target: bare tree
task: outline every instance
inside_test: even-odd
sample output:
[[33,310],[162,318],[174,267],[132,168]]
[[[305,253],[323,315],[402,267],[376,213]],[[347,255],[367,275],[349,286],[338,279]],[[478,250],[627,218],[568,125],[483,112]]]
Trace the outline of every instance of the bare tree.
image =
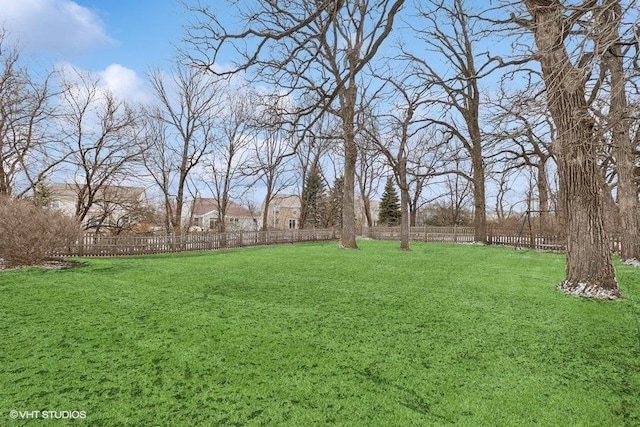
[[[434,128],[426,128],[415,135],[415,140],[410,147],[407,168],[409,192],[409,222],[410,226],[414,226],[418,225],[418,215],[421,209],[429,203],[435,201],[428,197],[428,190],[432,188],[436,188],[442,184],[442,176],[447,177],[447,171],[443,167],[443,159],[447,159],[447,153],[450,149]],[[435,177],[440,177],[440,181],[434,181]],[[447,163],[447,169],[453,169],[448,166],[452,165]],[[454,165],[457,157],[453,156]],[[463,179],[469,179],[465,175]],[[445,174],[440,173],[445,170]]]
[[[584,40],[576,40],[569,37],[573,29],[580,27],[578,34],[584,34],[590,30],[588,21],[597,8],[597,1],[590,1],[577,5],[568,5],[552,0],[523,0],[531,20],[516,18],[518,22],[533,33],[538,52],[536,56],[540,62],[545,83],[547,101],[557,132],[554,149],[558,164],[562,205],[566,213],[567,256],[566,277],[559,287],[567,293],[598,298],[621,298],[611,259],[611,249],[603,222],[601,174],[597,162],[597,149],[600,138],[589,109],[585,86],[590,62],[595,58],[601,58],[602,51],[586,52]],[[578,46],[577,50],[570,51],[568,46]],[[598,44],[597,49],[603,48]]]
[[299,185],[298,191],[301,207],[299,215],[298,225],[301,230],[307,225],[308,221],[306,217],[308,211],[306,206],[307,202],[304,189],[310,175],[314,169],[319,173],[321,182],[325,185],[327,181],[323,174],[325,167],[325,160],[329,157],[329,153],[339,131],[333,117],[329,116],[324,116],[312,125],[305,126],[304,137],[296,143],[296,154],[295,156],[297,181]]
[[[285,90],[288,95],[301,95],[313,101],[301,114],[319,117],[327,113],[333,114],[340,119],[344,160],[344,180],[343,217],[340,245],[345,248],[357,248],[356,237],[354,199],[355,175],[357,152],[354,127],[358,102],[357,77],[366,65],[372,61],[381,45],[391,32],[396,15],[403,5],[405,0],[357,0],[346,2],[331,0],[312,2],[304,0],[294,0],[283,3],[258,1],[248,2],[226,2],[246,28],[234,33],[219,20],[212,10],[199,6],[189,9],[198,16],[198,22],[190,28],[187,40],[201,57],[189,54],[193,61],[217,74],[234,74],[251,70],[257,79]],[[230,71],[217,71],[215,62],[219,56],[231,51],[238,60]]]
[[17,48],[6,46],[4,33],[0,31],[0,194],[20,197],[35,191],[37,184],[42,182],[65,157],[54,142],[56,137],[50,124],[54,119],[55,105],[53,99],[60,94],[51,89],[54,73],[48,73],[40,80],[21,64],[20,53]]
[[286,105],[279,97],[269,96],[266,103],[262,105],[253,125],[256,133],[250,144],[250,155],[243,168],[243,174],[253,178],[250,187],[259,182],[265,186],[265,194],[262,207],[262,229],[266,230],[268,226],[268,214],[270,204],[276,196],[294,184],[294,176],[291,164],[291,160],[295,153],[294,132],[289,121]]
[[378,150],[385,158],[387,163],[393,172],[396,182],[400,190],[400,249],[409,251],[409,208],[410,196],[408,163],[413,144],[423,142],[419,137],[425,122],[423,109],[427,87],[421,84],[415,85],[408,83],[406,78],[402,82],[390,77],[385,77],[375,74],[389,89],[379,91],[380,96],[384,99],[384,104],[392,106],[388,111],[377,117],[381,127],[381,131],[369,135]]
[[193,181],[193,172],[209,151],[213,142],[214,120],[216,115],[220,110],[220,87],[204,73],[191,68],[176,66],[169,78],[159,71],[152,72],[149,76],[158,104],[148,115],[147,128],[147,135],[151,148],[145,156],[145,165],[162,194],[166,220],[167,231],[180,235],[183,230],[183,219],[186,199],[189,193],[189,186]]
[[379,151],[376,146],[375,141],[380,139],[378,127],[374,115],[363,109],[361,112],[362,117],[361,126],[364,131],[357,134],[357,146],[359,151],[356,172],[359,193],[366,222],[368,228],[373,227],[374,221],[371,210],[371,204],[372,198],[380,184],[380,180],[384,176],[385,162],[381,157]]
[[[475,242],[486,242],[487,235],[486,229],[485,165],[483,151],[483,137],[480,124],[480,111],[481,99],[480,80],[488,75],[500,65],[498,58],[493,58],[488,55],[484,59],[476,49],[476,44],[486,36],[479,28],[469,10],[469,3],[464,0],[428,0],[419,5],[420,26],[413,24],[413,29],[427,51],[436,56],[449,67],[444,70],[435,67],[431,55],[413,53],[403,49],[406,57],[413,61],[416,73],[423,78],[426,85],[437,87],[442,92],[442,96],[432,98],[430,102],[451,113],[448,117],[439,119],[432,118],[431,122],[445,129],[455,139],[459,141],[471,160],[472,175],[467,175],[473,181],[474,197],[474,212]],[[448,77],[449,69],[454,70],[452,77]],[[460,123],[456,123],[456,116],[462,119]]]
[[65,149],[70,153],[65,162],[70,168],[73,182],[72,186],[77,196],[75,215],[80,222],[87,220],[92,206],[100,201],[109,186],[119,184],[127,177],[136,175],[135,168],[140,165],[144,146],[138,138],[137,116],[135,111],[124,102],[118,99],[109,91],[100,88],[98,81],[87,74],[74,69],[68,70],[63,79],[64,97],[59,121]]
[[434,201],[432,208],[433,213],[429,222],[435,225],[445,225],[450,226],[463,225],[468,226],[470,217],[468,205],[472,197],[472,186],[470,181],[456,174],[449,174],[444,176],[444,185],[446,192],[436,201]]
[[531,169],[535,177],[538,205],[529,209],[539,211],[541,224],[547,226],[550,206],[551,187],[549,181],[550,166],[553,162],[553,155],[551,151],[552,142],[555,138],[555,129],[546,104],[541,100],[529,95],[537,92],[535,87],[528,87],[515,93],[504,93],[495,104],[494,120],[495,128],[490,134],[496,145],[493,149],[492,160],[498,163],[498,167],[503,175],[525,168]]
[[601,15],[602,33],[602,43],[605,47],[603,54],[603,68],[610,72],[611,91],[609,105],[608,126],[611,130],[611,139],[616,161],[616,171],[618,179],[618,201],[621,230],[621,246],[620,255],[622,260],[632,263],[640,261],[640,226],[638,202],[638,188],[634,180],[634,146],[631,136],[631,119],[626,94],[626,82],[624,62],[625,57],[620,32],[623,16],[623,9],[619,0],[607,0],[603,2]]
[[240,199],[245,188],[241,182],[247,177],[243,172],[249,154],[250,146],[254,145],[255,133],[253,128],[254,118],[254,106],[257,102],[256,94],[236,88],[230,87],[222,101],[225,107],[224,111],[216,117],[216,133],[212,136],[211,152],[205,163],[205,173],[201,178],[212,193],[217,205],[217,215],[218,231],[226,232],[226,216],[229,205],[232,198]]

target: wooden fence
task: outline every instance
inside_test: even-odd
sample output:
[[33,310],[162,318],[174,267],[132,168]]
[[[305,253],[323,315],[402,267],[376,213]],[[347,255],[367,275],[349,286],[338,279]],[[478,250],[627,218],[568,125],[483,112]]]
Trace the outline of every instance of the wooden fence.
[[61,256],[105,256],[136,255],[211,250],[288,243],[335,240],[337,236],[337,231],[332,229],[312,229],[304,230],[266,231],[212,233],[193,233],[181,236],[166,235],[160,236],[108,236],[93,234],[86,234],[79,239],[59,251],[56,255]]
[[[487,242],[489,244],[531,248],[537,250],[549,250],[560,251],[565,249],[565,240],[558,235],[529,233],[528,230],[522,231],[518,229],[496,229],[488,227]],[[424,226],[422,227],[410,227],[410,241],[454,243],[474,243],[474,227],[440,226]],[[365,234],[370,238],[382,240],[400,240],[400,227],[375,227],[367,230]]]
[[[409,238],[412,241],[437,242],[462,243],[471,243],[474,239],[474,227],[438,226],[425,226],[423,227],[410,227]],[[378,240],[399,240],[400,236],[400,227],[376,227],[363,230],[363,235],[370,238]]]
[[[336,240],[339,236],[339,229],[321,229],[299,230],[290,230],[214,233],[194,233],[181,236],[108,236],[88,234],[55,254],[59,256],[105,256],[136,255],[208,250],[300,242]],[[541,250],[564,251],[566,244],[564,238],[550,233],[538,234],[516,229],[498,229],[489,227],[487,237],[488,244],[527,248]],[[455,227],[425,226],[423,227],[410,227],[410,241],[457,243],[474,243],[474,227]],[[360,235],[379,240],[400,240],[400,227],[376,227],[362,229]],[[619,238],[614,236],[611,240],[612,249],[618,252],[620,244]]]
[[[559,233],[547,231],[539,233],[524,229],[511,229],[487,227],[487,244],[509,246],[517,248],[527,248],[537,250],[562,251],[566,250],[566,239]],[[474,239],[474,227],[459,227],[424,226],[420,227],[410,227],[410,241],[462,243],[472,243]],[[400,227],[376,227],[363,230],[363,235],[374,239],[385,240],[400,240]],[[620,249],[620,235],[610,235],[610,243],[613,251],[617,253]]]

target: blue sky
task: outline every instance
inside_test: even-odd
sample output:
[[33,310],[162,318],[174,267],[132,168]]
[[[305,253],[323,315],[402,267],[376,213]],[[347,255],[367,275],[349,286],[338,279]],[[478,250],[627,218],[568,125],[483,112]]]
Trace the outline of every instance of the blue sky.
[[[175,54],[174,44],[179,44],[183,34],[183,26],[188,22],[188,16],[180,0],[0,0],[0,26],[9,31],[10,41],[19,43],[24,57],[30,63],[49,68],[54,65],[71,65],[95,74],[109,90],[131,101],[147,101],[152,97],[144,74],[151,68],[168,69]],[[210,4],[214,7],[218,4],[215,0],[210,0]],[[410,36],[407,42],[413,42]]]
[[176,0],[0,0],[0,26],[8,31],[11,42],[17,42],[26,60],[44,67],[62,64],[68,64],[100,75],[116,93],[139,94],[145,92],[144,74],[151,68],[167,68],[176,51],[172,44],[178,44],[182,36],[182,25],[186,22],[184,7]]

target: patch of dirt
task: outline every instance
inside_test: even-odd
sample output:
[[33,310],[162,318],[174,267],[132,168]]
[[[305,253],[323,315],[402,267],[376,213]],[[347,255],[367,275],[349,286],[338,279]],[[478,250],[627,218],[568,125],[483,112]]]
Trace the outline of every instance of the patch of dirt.
[[35,265],[22,266],[10,267],[4,259],[0,258],[0,272],[4,271],[17,269],[22,268],[26,268],[35,267],[49,269],[65,269],[81,267],[85,265],[85,263],[77,261],[71,261],[63,259],[50,259],[46,260],[39,264]]

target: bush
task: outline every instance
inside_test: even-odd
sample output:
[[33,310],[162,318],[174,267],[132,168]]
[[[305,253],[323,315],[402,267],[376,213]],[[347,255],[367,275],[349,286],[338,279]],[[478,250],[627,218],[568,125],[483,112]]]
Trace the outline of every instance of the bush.
[[4,198],[0,200],[0,256],[8,266],[14,266],[37,265],[55,255],[56,251],[62,248],[70,241],[79,237],[81,230],[79,223],[73,219],[59,212],[50,209],[37,206],[33,201]]

